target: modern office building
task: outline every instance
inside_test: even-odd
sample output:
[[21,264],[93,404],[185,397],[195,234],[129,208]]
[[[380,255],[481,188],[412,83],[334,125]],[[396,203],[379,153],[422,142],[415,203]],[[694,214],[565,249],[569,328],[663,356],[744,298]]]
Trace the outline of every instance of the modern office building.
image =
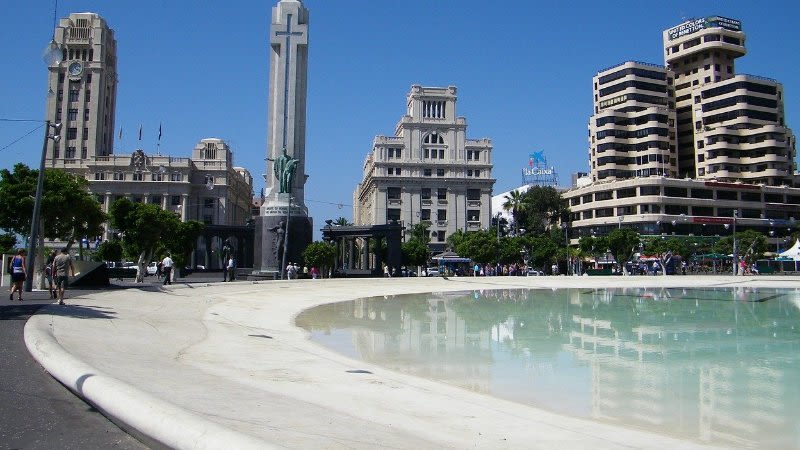
[[397,124],[394,136],[376,136],[363,166],[363,178],[354,192],[354,206],[353,219],[355,225],[377,225],[397,221],[403,223],[406,228],[421,222],[428,222],[431,234],[431,249],[435,251],[443,250],[448,236],[458,230],[476,231],[490,226],[492,188],[495,181],[492,177],[492,145],[490,139],[466,139],[466,119],[456,114],[457,87],[423,87],[415,84],[407,96],[407,111]]
[[783,86],[773,79],[735,73],[734,60],[745,54],[745,35],[738,20],[715,16],[689,20],[663,32],[665,66],[636,62],[627,62],[599,72],[593,79],[594,110],[589,122],[589,181],[576,180],[575,186],[563,194],[570,202],[573,244],[581,236],[605,234],[617,227],[631,227],[646,235],[682,234],[707,235],[729,235],[735,226],[767,233],[778,243],[793,231],[800,216],[800,189],[796,188],[795,137],[785,123]]
[[113,31],[101,17],[94,13],[74,13],[60,20],[54,34],[54,40],[61,49],[63,61],[49,67],[48,85],[52,94],[47,99],[46,120],[62,124],[60,141],[47,140],[46,167],[62,169],[86,178],[89,182],[89,188],[106,211],[115,199],[126,197],[135,202],[154,203],[179,214],[182,220],[196,220],[213,225],[245,225],[251,217],[252,177],[246,169],[233,166],[233,155],[227,143],[216,138],[202,139],[192,151],[191,158],[163,156],[158,152],[145,152],[140,147],[127,154],[114,154],[114,136],[117,86],[117,48]]

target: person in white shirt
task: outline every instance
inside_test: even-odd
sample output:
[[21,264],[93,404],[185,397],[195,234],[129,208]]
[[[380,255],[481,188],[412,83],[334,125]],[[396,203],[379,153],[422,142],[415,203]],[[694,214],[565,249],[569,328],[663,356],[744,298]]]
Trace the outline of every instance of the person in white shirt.
[[233,256],[231,255],[228,261],[226,270],[227,270],[228,277],[228,281],[234,281],[235,277],[235,261]]
[[171,284],[171,279],[173,264],[174,264],[170,254],[166,254],[168,255],[162,260],[162,264],[164,273],[164,280],[163,285]]

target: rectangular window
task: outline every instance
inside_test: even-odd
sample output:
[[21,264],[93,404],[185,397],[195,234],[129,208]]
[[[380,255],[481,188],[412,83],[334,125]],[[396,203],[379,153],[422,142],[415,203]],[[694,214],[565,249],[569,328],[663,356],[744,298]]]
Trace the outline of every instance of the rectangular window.
[[66,149],[65,154],[65,158],[68,159],[74,159],[76,154],[76,147],[72,146],[68,146]]
[[77,129],[76,127],[72,127],[67,129],[67,140],[73,140],[77,139]]
[[395,168],[395,175],[401,175],[401,169],[402,168],[399,167]]
[[71,102],[74,102],[78,101],[79,95],[79,90],[76,88],[70,87],[69,94],[69,99],[67,99]]
[[742,192],[741,195],[741,201],[761,202],[761,193],[759,192]]
[[135,181],[143,181],[144,177],[142,172],[134,172],[132,176],[132,180]]
[[81,157],[82,159],[86,159],[88,154],[88,150],[87,147],[83,146],[81,150]]
[[400,220],[400,216],[401,210],[397,208],[388,208],[387,211],[387,221],[398,221]]
[[172,173],[170,176],[170,181],[182,181],[182,174],[180,173]]
[[113,175],[113,180],[117,181],[121,181],[125,180],[125,174],[122,172],[114,172]]
[[438,230],[440,231],[436,231],[437,238],[437,242],[445,242],[445,231],[443,230]]
[[204,198],[204,200],[203,204],[205,209],[209,209],[214,208],[215,204],[215,198]]
[[474,172],[474,176],[476,177],[480,177],[481,175],[481,171],[479,170],[475,170]]
[[90,120],[90,112],[89,108],[85,108],[84,111],[84,121],[87,122]]
[[429,177],[432,176],[432,169],[423,169],[423,176]]
[[68,110],[68,116],[67,120],[72,121],[78,120],[77,119],[78,109],[76,108],[71,108],[69,109]]
[[82,137],[85,140],[89,139],[88,138],[89,132],[87,127],[85,127],[83,128]]
[[438,154],[439,154],[438,158],[440,159],[444,159],[444,149],[439,149]]
[[181,205],[181,196],[177,195],[172,195],[171,198],[171,205],[175,206],[180,205]]
[[422,209],[420,212],[420,220],[430,221],[431,213],[430,209]]
[[441,201],[442,200],[446,200],[447,198],[447,188],[438,188],[437,191],[437,199]]
[[389,167],[387,170],[388,175],[393,175],[394,173],[394,169],[393,167]]
[[438,209],[437,212],[437,220],[442,221],[447,220],[447,211],[444,209]]
[[106,178],[106,174],[103,172],[97,172],[96,171],[94,180],[105,180]]
[[438,177],[444,177],[445,175],[445,170],[442,168],[438,168],[436,172]]
[[468,210],[467,213],[467,220],[470,222],[476,222],[480,221],[480,210]]
[[151,181],[159,181],[159,182],[164,180],[163,174],[159,173],[152,173],[151,176]]
[[729,191],[719,190],[721,191],[717,191],[717,199],[720,200],[738,200],[738,193],[735,191]]
[[387,199],[394,200],[399,200],[401,197],[401,188],[397,187],[391,187],[387,188]]
[[639,195],[641,196],[652,195],[660,195],[660,186],[641,186],[639,189],[640,193]]
[[91,73],[87,73],[85,79],[86,84],[91,84],[92,80],[92,75]]
[[467,189],[467,200],[477,201],[481,199],[480,198],[481,193],[480,189]]
[[431,199],[431,189],[429,188],[422,188],[421,191],[421,198],[427,200]]

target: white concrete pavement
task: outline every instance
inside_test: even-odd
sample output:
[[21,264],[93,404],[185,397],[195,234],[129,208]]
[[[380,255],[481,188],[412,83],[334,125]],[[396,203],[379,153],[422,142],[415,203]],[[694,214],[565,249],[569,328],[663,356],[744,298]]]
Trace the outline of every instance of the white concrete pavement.
[[[302,310],[319,304],[380,295],[504,288],[757,286],[800,288],[800,277],[666,276],[594,277],[491,277],[348,279],[186,284],[174,284],[157,293],[132,289],[99,292],[68,299],[68,306],[48,306],[30,319],[25,328],[25,341],[33,356],[59,381],[149,444],[180,448],[489,448],[699,448],[699,444],[667,436],[559,415],[435,382],[390,371],[331,352],[308,340],[305,331],[294,326],[294,317]],[[372,373],[347,372],[358,368]]]

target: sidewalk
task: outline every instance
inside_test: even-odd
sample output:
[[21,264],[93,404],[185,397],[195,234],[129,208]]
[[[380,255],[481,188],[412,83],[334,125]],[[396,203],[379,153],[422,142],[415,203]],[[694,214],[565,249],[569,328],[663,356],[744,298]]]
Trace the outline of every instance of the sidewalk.
[[67,307],[46,306],[26,324],[25,341],[32,354],[55,378],[148,443],[178,448],[546,448],[559,447],[624,448],[698,448],[697,444],[646,432],[559,415],[388,370],[330,352],[309,341],[304,331],[293,326],[294,315],[317,304],[381,295],[485,289],[525,288],[653,286],[727,286],[800,287],[800,279],[789,277],[672,277],[498,277],[350,279],[249,282],[194,282],[135,289],[100,291],[70,299]]

